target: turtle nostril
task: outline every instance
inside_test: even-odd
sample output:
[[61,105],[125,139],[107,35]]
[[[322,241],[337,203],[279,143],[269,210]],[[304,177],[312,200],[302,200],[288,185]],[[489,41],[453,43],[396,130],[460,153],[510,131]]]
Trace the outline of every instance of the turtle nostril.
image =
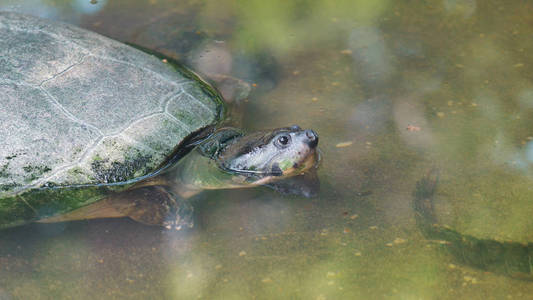
[[306,129],[305,134],[308,139],[308,143],[311,147],[315,147],[318,143],[318,135],[312,130],[307,130]]
[[307,137],[309,140],[313,140],[317,138],[317,134],[312,130],[306,130],[305,132]]

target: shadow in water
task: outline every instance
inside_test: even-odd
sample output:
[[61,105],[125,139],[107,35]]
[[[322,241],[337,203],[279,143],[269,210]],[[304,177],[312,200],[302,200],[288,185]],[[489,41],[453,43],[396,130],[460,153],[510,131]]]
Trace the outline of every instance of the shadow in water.
[[413,207],[415,211],[416,222],[425,237],[429,239],[438,241],[450,253],[461,263],[470,266],[499,274],[503,274],[515,278],[532,281],[533,279],[533,243],[524,244],[516,242],[500,242],[495,240],[485,239],[479,239],[469,235],[464,235],[452,229],[439,224],[434,211],[434,198],[438,182],[438,176],[437,172],[433,170],[428,175],[417,182],[414,194]]

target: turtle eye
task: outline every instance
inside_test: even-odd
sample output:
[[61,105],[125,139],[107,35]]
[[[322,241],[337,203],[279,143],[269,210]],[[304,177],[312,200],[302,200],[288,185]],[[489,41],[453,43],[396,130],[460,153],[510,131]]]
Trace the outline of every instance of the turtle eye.
[[291,140],[289,135],[283,134],[278,137],[275,144],[279,147],[285,147],[289,144]]

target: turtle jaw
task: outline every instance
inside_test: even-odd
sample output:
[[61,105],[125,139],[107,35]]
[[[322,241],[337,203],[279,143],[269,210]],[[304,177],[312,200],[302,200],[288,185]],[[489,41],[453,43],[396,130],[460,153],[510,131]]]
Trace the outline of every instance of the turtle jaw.
[[309,153],[300,160],[294,163],[288,168],[282,170],[282,175],[279,177],[285,178],[303,174],[310,169],[318,166],[320,156],[316,148],[310,148]]
[[[263,185],[295,176],[303,174],[313,168],[317,168],[320,160],[320,156],[319,152],[317,148],[310,148],[308,153],[299,160],[295,162],[289,167],[284,169],[280,169],[278,164],[274,163],[272,168],[276,171],[269,172],[269,174],[258,179],[252,182],[253,186]],[[275,167],[277,164],[277,168]]]

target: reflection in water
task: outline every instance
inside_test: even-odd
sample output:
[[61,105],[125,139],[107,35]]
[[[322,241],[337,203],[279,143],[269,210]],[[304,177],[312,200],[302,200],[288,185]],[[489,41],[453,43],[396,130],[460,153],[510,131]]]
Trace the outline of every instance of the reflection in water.
[[476,9],[476,0],[445,0],[443,1],[444,7],[448,13],[461,15],[465,18],[467,18],[471,16],[475,13]]
[[45,18],[49,18],[54,19],[58,17],[59,12],[57,8],[42,0],[4,0],[0,2],[0,10],[7,11],[14,11],[21,12]]
[[531,141],[527,143],[526,150],[526,157],[529,163],[533,163],[533,141]]
[[108,1],[106,0],[72,0],[72,5],[75,10],[76,11],[80,13],[87,14],[94,14],[100,11],[104,8]]
[[[455,233],[481,241],[493,240],[514,245],[533,241],[531,211],[531,174],[533,159],[533,124],[531,70],[533,41],[529,37],[532,21],[530,2],[497,2],[457,0],[426,2],[368,1],[254,2],[213,1],[204,3],[169,0],[147,1],[133,0],[97,1],[101,10],[90,15],[76,10],[72,1],[0,1],[0,9],[13,9],[73,22],[116,39],[140,45],[174,57],[200,71],[218,73],[251,83],[251,96],[238,107],[245,129],[271,128],[293,123],[315,128],[320,135],[324,160],[318,172],[322,185],[317,198],[281,196],[266,189],[209,192],[194,199],[198,227],[186,232],[169,232],[120,220],[67,223],[58,228],[40,224],[0,232],[0,298],[5,294],[13,298],[84,296],[88,298],[146,298],[311,299],[445,299],[526,298],[532,287],[531,283],[468,267],[420,234],[411,202],[416,183],[431,167],[438,167],[441,178],[433,212],[441,224],[450,226]],[[358,196],[359,191],[372,191],[372,195]]]
[[0,11],[13,11],[50,19],[64,21],[78,25],[80,24],[83,17],[89,15],[96,14],[102,10],[107,4],[108,0],[67,0],[14,0],[0,0]]
[[428,238],[442,244],[460,263],[464,264],[485,270],[510,276],[515,278],[533,281],[533,243],[526,244],[517,242],[502,242],[494,240],[476,238],[469,235],[463,235],[456,231],[439,224],[434,212],[434,199],[438,181],[437,174],[434,172],[418,181],[414,195],[413,206],[415,210],[415,215],[417,223],[424,235]]
[[390,76],[394,72],[391,60],[392,58],[388,50],[381,32],[376,27],[359,27],[352,30],[350,34],[349,41],[350,48],[355,64],[355,68],[359,70],[358,75],[362,77],[363,87],[371,90],[376,95],[377,90],[383,88],[383,84],[387,82]]

